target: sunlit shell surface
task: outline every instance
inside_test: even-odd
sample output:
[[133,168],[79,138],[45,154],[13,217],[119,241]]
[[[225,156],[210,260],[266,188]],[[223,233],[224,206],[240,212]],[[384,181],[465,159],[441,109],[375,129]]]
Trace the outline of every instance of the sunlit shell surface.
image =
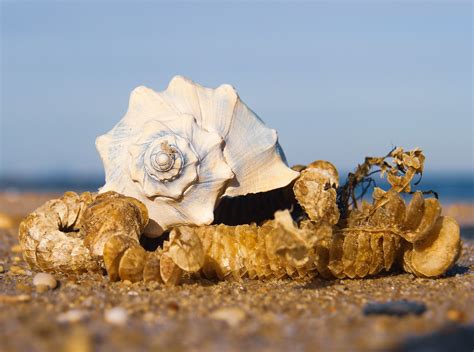
[[275,131],[265,126],[261,119],[241,101],[233,87],[229,85],[222,85],[216,89],[206,88],[177,75],[164,92],[156,92],[145,87],[138,87],[132,92],[128,110],[124,117],[110,132],[97,138],[96,145],[104,164],[106,183],[100,192],[113,191],[139,199],[147,206],[150,216],[150,222],[146,230],[148,236],[157,236],[172,226],[189,224],[200,225],[212,223],[216,204],[221,196],[236,196],[267,191],[286,186],[297,177],[298,173],[288,168]]

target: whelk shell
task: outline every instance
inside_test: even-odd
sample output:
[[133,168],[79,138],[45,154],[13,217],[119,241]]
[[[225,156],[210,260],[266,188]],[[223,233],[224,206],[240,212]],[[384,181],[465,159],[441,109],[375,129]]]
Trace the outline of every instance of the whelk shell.
[[106,181],[100,192],[113,191],[139,199],[149,209],[150,221],[144,234],[154,237],[176,225],[204,225],[212,223],[216,206],[223,195],[231,197],[255,193],[265,192],[286,186],[298,176],[298,172],[287,167],[283,152],[279,144],[276,131],[265,126],[262,120],[242,102],[233,87],[225,84],[215,89],[206,88],[180,76],[175,76],[165,91],[157,92],[142,86],[132,91],[128,110],[124,117],[110,132],[97,138],[96,145],[104,164]]

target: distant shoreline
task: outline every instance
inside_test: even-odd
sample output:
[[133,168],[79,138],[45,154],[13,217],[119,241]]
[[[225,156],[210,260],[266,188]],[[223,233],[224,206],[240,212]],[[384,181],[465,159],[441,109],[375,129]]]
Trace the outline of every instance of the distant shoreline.
[[[48,191],[14,190],[0,190],[0,213],[5,213],[18,218],[23,217],[48,200],[61,196],[64,191]],[[464,237],[474,238],[474,201],[445,201],[441,200],[443,207],[443,215],[447,215],[456,219],[465,232]],[[79,191],[95,191],[89,189]]]
[[[90,191],[94,192],[104,185],[104,176],[100,175],[85,176],[83,175],[74,176],[57,174],[48,176],[42,175],[37,177],[17,176],[0,176],[0,192],[19,193],[31,192],[36,193],[63,193],[70,190],[78,192]],[[443,204],[468,203],[474,203],[474,174],[432,174],[423,177],[418,185],[413,185],[411,189],[424,191],[431,190],[436,191],[440,199]],[[375,175],[374,180],[377,186],[387,190],[389,186],[385,179],[381,179]],[[368,190],[367,195],[371,195],[371,190]],[[343,184],[345,179],[341,179],[341,184]]]

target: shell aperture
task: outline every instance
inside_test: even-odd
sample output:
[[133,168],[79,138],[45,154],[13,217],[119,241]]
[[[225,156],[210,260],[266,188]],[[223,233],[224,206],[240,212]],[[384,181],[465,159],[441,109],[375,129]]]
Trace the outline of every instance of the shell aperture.
[[165,91],[159,93],[144,87],[137,87],[131,94],[128,111],[120,122],[109,132],[97,138],[96,145],[104,164],[106,182],[99,192],[115,191],[141,200],[149,209],[150,222],[144,234],[154,237],[176,225],[203,225],[212,223],[214,209],[221,196],[235,196],[263,192],[286,186],[297,177],[298,173],[288,168],[275,131],[269,128],[242,102],[233,88],[227,84],[214,89],[206,88],[177,75]]

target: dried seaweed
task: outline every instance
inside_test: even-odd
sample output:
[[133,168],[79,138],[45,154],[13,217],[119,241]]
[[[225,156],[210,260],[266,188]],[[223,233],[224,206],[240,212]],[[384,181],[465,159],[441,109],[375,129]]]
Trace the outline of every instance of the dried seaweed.
[[[364,197],[370,186],[375,184],[374,180],[371,176],[377,173],[381,173],[383,175],[387,174],[387,180],[395,192],[411,193],[411,182],[416,175],[422,175],[425,157],[421,150],[417,148],[410,151],[406,152],[400,147],[391,150],[387,155],[380,157],[366,157],[364,163],[358,165],[355,172],[348,174],[346,183],[338,189],[337,196],[337,203],[341,213],[341,218],[346,218],[351,207],[358,209],[358,201]],[[359,186],[363,186],[360,194],[356,196],[356,191]]]

